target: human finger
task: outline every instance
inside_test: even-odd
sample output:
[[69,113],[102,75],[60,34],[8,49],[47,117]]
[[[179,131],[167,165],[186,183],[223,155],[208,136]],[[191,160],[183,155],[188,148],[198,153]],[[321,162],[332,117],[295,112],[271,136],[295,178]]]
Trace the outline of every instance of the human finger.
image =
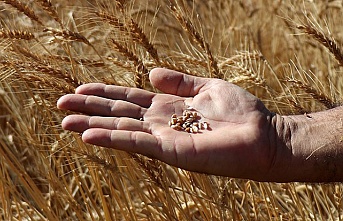
[[104,147],[112,148],[125,151],[137,153],[152,157],[161,157],[162,152],[160,142],[157,137],[145,132],[139,131],[110,130],[106,129],[92,128],[85,131],[82,135],[82,140],[87,143]]
[[63,96],[58,100],[57,105],[58,109],[69,110],[79,112],[90,115],[105,116],[128,117],[134,118],[138,119],[142,117],[147,110],[138,105],[124,101],[120,100],[115,100],[94,96],[89,95],[73,94],[68,94]]
[[75,91],[76,94],[93,95],[106,98],[117,100],[122,100],[130,102],[146,108],[150,106],[152,99],[155,95],[155,93],[140,89],[136,88],[123,87],[123,86],[108,85],[100,83],[88,83],[90,84],[85,84],[78,87]]
[[150,123],[130,118],[104,117],[93,116],[79,115],[69,115],[63,119],[62,124],[63,129],[78,132],[80,133],[88,129],[93,128],[100,128],[112,130],[121,130],[136,131],[140,131],[148,133],[151,133],[150,127]]
[[180,96],[194,96],[199,93],[199,92],[204,85],[212,79],[191,76],[180,72],[163,68],[156,68],[151,70],[149,76],[151,82],[153,86],[162,91],[166,93],[172,94]]

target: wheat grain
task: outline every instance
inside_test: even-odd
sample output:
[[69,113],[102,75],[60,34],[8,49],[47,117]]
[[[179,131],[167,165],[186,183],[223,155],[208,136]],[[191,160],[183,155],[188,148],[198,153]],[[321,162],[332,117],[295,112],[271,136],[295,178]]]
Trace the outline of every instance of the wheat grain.
[[128,31],[127,30],[124,23],[123,23],[114,15],[108,14],[107,12],[103,11],[94,11],[95,15],[99,16],[102,20],[110,24],[115,27],[124,32]]
[[199,117],[197,113],[198,112],[185,110],[182,115],[178,117],[176,114],[173,114],[168,124],[172,129],[179,131],[183,131],[194,134],[199,132],[204,129],[207,130],[209,129],[209,124],[206,122],[200,122],[200,115]]
[[20,39],[27,40],[31,40],[35,38],[34,34],[30,32],[26,31],[16,30],[10,30],[0,29],[0,38]]
[[161,68],[162,67],[177,71],[191,75],[196,76],[202,76],[202,73],[199,72],[193,69],[188,68],[183,64],[179,64],[173,61],[167,60],[162,60],[160,66],[161,64]]
[[51,34],[58,39],[68,41],[75,41],[82,42],[88,45],[91,45],[89,41],[88,41],[86,37],[85,37],[79,33],[68,30],[61,30],[53,28],[48,27],[43,30],[43,32],[46,32]]

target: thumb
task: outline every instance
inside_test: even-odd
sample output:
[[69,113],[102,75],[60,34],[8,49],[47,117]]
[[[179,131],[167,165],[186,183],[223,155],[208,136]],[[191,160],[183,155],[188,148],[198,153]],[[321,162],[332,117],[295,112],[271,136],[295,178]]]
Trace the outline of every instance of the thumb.
[[195,96],[199,91],[206,83],[211,80],[208,78],[204,78],[191,76],[180,72],[163,68],[155,68],[150,71],[149,78],[152,85],[163,92],[180,96]]

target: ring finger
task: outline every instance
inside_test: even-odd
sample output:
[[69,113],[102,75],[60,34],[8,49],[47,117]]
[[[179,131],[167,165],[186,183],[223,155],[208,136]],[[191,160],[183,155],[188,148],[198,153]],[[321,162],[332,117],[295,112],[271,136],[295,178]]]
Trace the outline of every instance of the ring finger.
[[77,115],[69,115],[63,119],[62,123],[62,127],[67,130],[75,131],[80,133],[88,129],[93,128],[99,128],[113,130],[141,131],[142,132],[151,133],[150,123],[130,118],[104,117],[93,116]]

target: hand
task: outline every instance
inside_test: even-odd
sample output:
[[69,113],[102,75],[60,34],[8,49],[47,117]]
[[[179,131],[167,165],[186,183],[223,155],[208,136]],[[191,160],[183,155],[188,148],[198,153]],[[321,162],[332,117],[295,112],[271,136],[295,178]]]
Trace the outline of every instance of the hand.
[[[75,94],[66,95],[60,98],[57,104],[58,108],[83,113],[67,116],[61,124],[64,129],[82,133],[82,140],[87,143],[141,154],[158,159],[172,165],[193,171],[225,176],[261,180],[268,179],[273,161],[276,147],[275,140],[275,130],[272,125],[272,115],[265,107],[260,100],[241,88],[225,81],[217,79],[210,79],[190,76],[171,70],[159,68],[152,70],[149,77],[152,85],[166,94],[155,93],[135,88],[131,88],[94,83],[83,85],[77,88]],[[200,121],[205,121],[209,123],[210,129],[193,134],[182,131],[177,131],[167,126],[172,114],[182,115],[182,113],[187,107],[191,107],[201,115]]]

